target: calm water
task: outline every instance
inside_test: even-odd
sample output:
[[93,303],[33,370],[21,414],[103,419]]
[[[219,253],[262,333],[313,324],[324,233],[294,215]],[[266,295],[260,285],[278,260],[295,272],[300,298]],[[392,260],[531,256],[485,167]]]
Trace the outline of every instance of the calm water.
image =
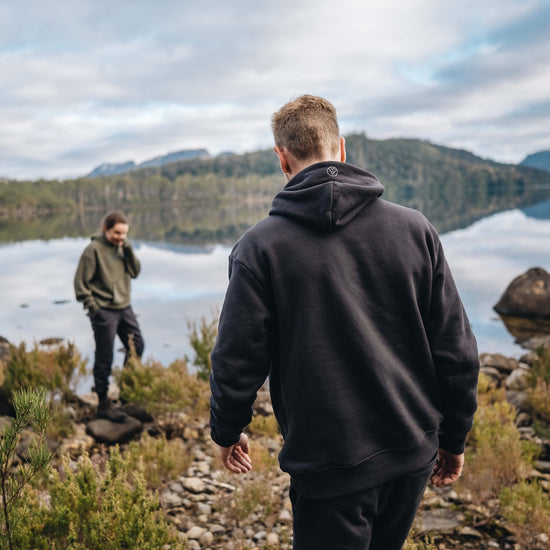
[[[480,352],[497,352],[518,357],[523,353],[492,308],[511,280],[531,267],[539,266],[550,271],[550,200],[534,209],[508,211],[493,215],[466,228],[442,235],[445,251],[478,340]],[[136,251],[142,263],[142,274],[133,283],[133,306],[142,327],[146,343],[144,358],[153,358],[167,365],[173,360],[185,356],[194,357],[188,341],[189,323],[204,317],[211,320],[221,305],[227,282],[227,259],[230,249],[220,245],[204,250],[133,241]],[[74,341],[84,357],[93,358],[93,341],[89,321],[80,305],[74,299],[72,282],[75,268],[82,251],[89,241],[83,238],[75,239],[64,238],[50,241],[31,241],[0,245],[0,285],[2,300],[0,311],[0,334],[15,344],[25,341],[30,344],[52,336]],[[124,354],[115,355],[115,363],[120,365]]]

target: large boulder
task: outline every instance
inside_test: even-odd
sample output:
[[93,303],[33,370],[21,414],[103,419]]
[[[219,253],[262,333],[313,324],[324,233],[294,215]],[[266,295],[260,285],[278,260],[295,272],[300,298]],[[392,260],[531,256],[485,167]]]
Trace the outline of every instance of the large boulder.
[[95,439],[97,442],[111,444],[122,443],[126,442],[142,431],[143,425],[138,419],[128,416],[124,422],[120,423],[115,423],[105,419],[95,419],[89,422],[86,427],[86,433]]
[[542,319],[550,319],[550,273],[539,267],[535,267],[530,269],[523,274],[515,278],[509,285],[497,303],[494,307],[495,311],[501,315],[507,316],[518,317]]

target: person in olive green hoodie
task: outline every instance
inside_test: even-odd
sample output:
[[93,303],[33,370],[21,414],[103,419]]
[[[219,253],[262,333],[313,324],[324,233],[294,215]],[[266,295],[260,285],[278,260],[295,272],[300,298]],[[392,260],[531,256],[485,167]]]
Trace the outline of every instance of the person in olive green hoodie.
[[139,275],[141,266],[127,237],[129,226],[127,217],[121,211],[113,211],[106,215],[102,223],[100,232],[92,236],[91,242],[82,253],[75,275],[74,284],[76,297],[87,311],[92,325],[96,347],[93,371],[95,385],[94,389],[99,398],[97,417],[104,418],[114,422],[124,422],[127,416],[124,412],[116,408],[107,395],[109,377],[112,369],[114,340],[117,333],[126,351],[125,363],[129,355],[131,340],[137,356],[141,357],[144,347],[144,343],[140,328],[130,302],[130,292],[131,280]]

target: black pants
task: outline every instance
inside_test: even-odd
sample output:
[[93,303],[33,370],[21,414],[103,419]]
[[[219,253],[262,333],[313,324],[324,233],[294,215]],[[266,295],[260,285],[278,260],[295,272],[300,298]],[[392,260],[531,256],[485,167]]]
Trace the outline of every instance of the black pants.
[[126,351],[125,363],[130,350],[129,340],[131,335],[136,354],[141,357],[144,347],[144,343],[139,325],[131,306],[120,310],[102,308],[94,315],[90,315],[96,347],[93,373],[96,392],[100,399],[106,398],[112,366],[115,336],[118,335]]
[[400,550],[406,539],[433,468],[433,463],[426,467],[419,471],[388,481],[377,486],[352,494],[329,498],[311,499],[304,497],[291,482],[290,496],[293,510],[294,550]]

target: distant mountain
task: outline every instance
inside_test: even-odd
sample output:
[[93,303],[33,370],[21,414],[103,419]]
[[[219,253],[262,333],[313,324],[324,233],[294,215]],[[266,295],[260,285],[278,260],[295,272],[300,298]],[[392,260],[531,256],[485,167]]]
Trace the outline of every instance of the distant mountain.
[[122,163],[116,164],[108,163],[104,163],[98,166],[91,172],[84,177],[90,178],[103,176],[105,177],[122,173],[127,172],[133,169],[137,166],[134,161],[129,161]]
[[183,150],[169,153],[165,155],[156,157],[138,164],[133,161],[115,164],[111,163],[104,163],[98,166],[87,175],[86,178],[105,177],[119,174],[142,168],[146,168],[162,166],[166,164],[186,160],[200,158],[210,158],[209,152],[205,149],[197,149],[193,150]]
[[541,170],[550,172],[550,151],[541,151],[527,156],[520,164],[524,166],[527,166]]
[[146,161],[138,165],[137,168],[157,167],[166,164],[183,160],[187,160],[197,158],[210,158],[209,152],[205,149],[197,149],[195,150],[184,150],[168,153],[167,155],[156,157],[148,161]]

